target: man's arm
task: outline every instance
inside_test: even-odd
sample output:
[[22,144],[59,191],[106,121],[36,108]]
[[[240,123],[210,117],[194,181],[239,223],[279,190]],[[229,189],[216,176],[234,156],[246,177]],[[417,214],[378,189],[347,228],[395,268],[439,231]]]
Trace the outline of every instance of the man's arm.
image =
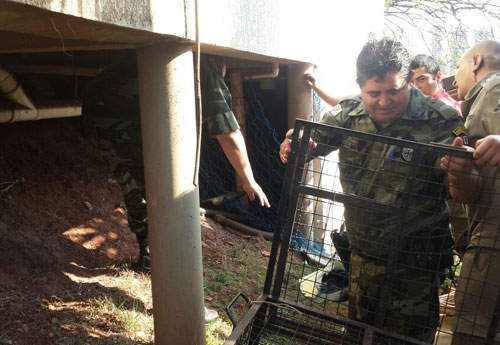
[[317,86],[315,77],[308,73],[304,75],[307,85],[318,94],[320,98],[332,107],[335,107],[340,101],[340,99],[332,96],[328,94],[318,86]]
[[248,195],[251,200],[255,200],[256,196],[262,206],[270,207],[267,197],[260,186],[255,181],[250,163],[248,159],[245,142],[241,131],[239,129],[223,134],[217,135],[216,137],[229,161],[242,180],[242,188]]

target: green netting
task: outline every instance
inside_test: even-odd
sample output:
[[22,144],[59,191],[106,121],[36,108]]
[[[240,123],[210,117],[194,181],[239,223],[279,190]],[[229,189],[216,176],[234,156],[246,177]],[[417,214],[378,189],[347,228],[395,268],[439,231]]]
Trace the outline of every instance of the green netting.
[[[272,206],[270,209],[262,207],[256,202],[246,202],[242,199],[237,199],[226,202],[217,208],[222,211],[235,213],[243,216],[245,223],[257,229],[271,232],[275,230],[279,202],[285,167],[280,161],[278,154],[280,144],[283,138],[278,138],[277,129],[273,127],[270,115],[266,112],[253,83],[245,82],[246,116],[246,143],[250,161],[255,178],[266,194]],[[203,131],[200,171],[200,199],[204,200],[236,191],[235,176],[234,170],[226,158],[217,140],[206,135],[207,131]],[[325,108],[319,97],[314,94],[313,113],[308,119],[318,121]],[[294,238],[293,245],[298,249],[310,246],[321,241],[312,241],[297,234]],[[322,247],[308,248],[314,252],[322,252]]]
[[[278,154],[280,142],[275,130],[272,126],[261,102],[257,97],[252,83],[248,82],[245,86],[246,112],[246,142],[248,154],[255,178],[266,194],[272,206],[269,210],[255,202],[244,203],[242,199],[238,199],[226,202],[217,209],[230,212],[241,214],[248,225],[266,231],[274,231],[281,188],[285,167],[279,160]],[[207,131],[203,130],[200,170],[200,199],[202,200],[236,191],[234,170],[226,158],[217,140],[206,135]]]

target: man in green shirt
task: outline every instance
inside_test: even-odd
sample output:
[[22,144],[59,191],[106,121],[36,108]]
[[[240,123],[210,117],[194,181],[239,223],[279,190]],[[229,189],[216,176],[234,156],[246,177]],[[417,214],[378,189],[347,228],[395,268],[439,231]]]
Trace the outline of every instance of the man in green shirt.
[[255,181],[247,153],[244,139],[232,109],[232,97],[230,92],[224,81],[225,69],[225,65],[223,62],[218,65],[213,57],[201,55],[201,69],[200,73],[201,81],[201,86],[202,112],[204,125],[210,136],[215,137],[223,149],[226,156],[240,178],[242,182],[242,188],[247,194],[250,200],[257,200],[261,206],[270,207],[267,197],[257,182]]
[[[438,165],[439,157],[435,153],[429,157],[430,167],[426,177],[435,182],[436,190],[430,190],[424,183],[416,181],[410,197],[403,235],[407,243],[398,253],[411,253],[407,255],[398,255],[391,284],[386,281],[387,258],[400,228],[398,216],[346,205],[344,215],[347,235],[352,249],[349,273],[349,318],[368,324],[374,324],[380,300],[384,301],[385,315],[381,326],[389,331],[419,339],[431,343],[438,324],[438,299],[439,275],[443,268],[451,264],[451,259],[446,262],[440,252],[450,250],[452,243],[448,227],[448,213],[445,201],[444,172],[431,168]],[[363,48],[357,59],[357,82],[360,87],[361,95],[341,99],[339,104],[324,116],[320,122],[336,126],[374,134],[426,143],[435,142],[451,144],[462,125],[461,117],[455,110],[423,94],[411,84],[412,74],[408,52],[400,43],[389,39],[368,42]],[[325,156],[335,147],[339,147],[339,168],[343,192],[383,203],[394,203],[402,193],[397,193],[408,181],[395,170],[405,160],[411,159],[404,151],[391,149],[391,145],[365,145],[331,136],[326,132],[318,131],[313,133],[315,154]],[[290,150],[292,129],[280,147],[280,159],[286,164]],[[353,145],[357,154],[352,154]],[[370,169],[355,168],[362,166]],[[424,197],[430,193],[432,197]]]

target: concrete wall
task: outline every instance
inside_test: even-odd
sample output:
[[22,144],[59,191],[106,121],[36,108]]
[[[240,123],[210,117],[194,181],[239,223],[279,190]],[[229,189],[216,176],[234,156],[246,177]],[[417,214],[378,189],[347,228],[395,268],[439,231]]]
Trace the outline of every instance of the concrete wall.
[[[260,55],[264,57],[275,57],[304,62],[317,62],[324,51],[330,51],[336,42],[355,33],[373,31],[372,27],[383,20],[383,1],[351,0],[338,1],[328,0],[199,0],[200,30],[201,42],[228,51],[226,55],[237,55],[238,51]],[[150,32],[178,37],[189,40],[195,40],[195,0],[8,0],[13,2],[31,5],[45,9],[87,19]],[[326,49],[319,49],[324,44],[330,44]],[[354,39],[358,39],[358,35],[354,34]],[[370,20],[364,19],[369,15]]]

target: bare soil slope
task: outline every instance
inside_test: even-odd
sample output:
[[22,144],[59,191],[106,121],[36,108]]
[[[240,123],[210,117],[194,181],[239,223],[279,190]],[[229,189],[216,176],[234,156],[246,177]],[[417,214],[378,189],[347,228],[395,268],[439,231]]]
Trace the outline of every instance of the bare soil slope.
[[[106,284],[105,280],[118,275],[121,270],[137,258],[138,248],[135,236],[129,229],[122,194],[118,185],[102,160],[97,156],[89,142],[80,134],[78,119],[63,119],[5,125],[0,126],[0,344],[127,344],[144,342],[132,342],[120,332],[111,316],[96,315],[89,307],[93,301],[104,296],[116,296],[127,305],[133,305],[149,316],[152,312],[150,303],[143,303],[126,292]],[[214,284],[206,283],[207,304],[220,308],[235,295],[230,288],[225,295],[224,275],[219,272],[221,266],[225,267],[223,273],[229,276],[241,272],[242,262],[237,258],[249,256],[246,251],[253,251],[261,260],[253,269],[264,273],[267,260],[265,252],[269,244],[260,239],[248,239],[228,232],[217,224],[208,219],[202,221],[202,229],[205,278],[216,280]],[[246,293],[255,298],[261,288],[262,284],[255,279],[249,284],[243,284]],[[251,249],[246,243],[252,242]]]

